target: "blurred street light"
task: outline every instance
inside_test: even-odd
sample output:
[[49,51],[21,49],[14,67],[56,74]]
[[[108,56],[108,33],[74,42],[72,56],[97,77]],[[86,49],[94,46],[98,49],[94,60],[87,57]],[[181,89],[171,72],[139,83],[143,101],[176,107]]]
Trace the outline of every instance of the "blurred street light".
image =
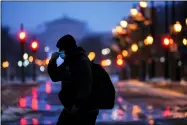
[[21,67],[22,67],[23,63],[22,65],[22,61],[18,61],[18,66]]
[[23,66],[26,67],[29,65],[29,61],[27,60],[26,59],[23,63]]
[[131,49],[133,52],[137,52],[138,50],[138,45],[137,44],[133,44],[131,45]]
[[111,65],[111,60],[110,59],[106,59],[106,65],[109,66]]
[[146,38],[144,41],[145,46],[146,45],[150,45],[149,44],[148,42]]
[[183,38],[183,42],[182,40],[183,44],[184,45],[186,46],[187,44],[187,39]]
[[[35,63],[36,56],[39,46],[38,41],[36,39],[32,41],[31,44],[31,49],[33,53],[33,60]],[[36,81],[36,65],[37,64],[33,63],[33,72],[32,77],[33,81]]]
[[133,17],[134,17],[138,14],[138,10],[135,8],[131,8],[130,12]]
[[[20,43],[21,51],[21,55],[22,59],[21,59],[23,63],[24,61],[23,55],[25,51],[25,50],[24,46],[25,47],[26,38],[27,36],[25,30],[24,32],[24,27],[22,23],[20,26],[20,31],[18,35],[18,36]],[[22,83],[26,82],[25,81],[25,70],[23,66],[21,72],[22,79]]]
[[33,62],[33,56],[30,56],[29,58],[29,62]]
[[101,61],[101,66],[106,67],[106,66],[110,66],[112,62],[111,61],[110,59],[106,59]]
[[116,62],[118,66],[122,66],[124,63],[123,59],[117,59],[117,62]]
[[186,26],[187,24],[187,17],[185,20]]
[[49,64],[49,60],[51,59],[47,58],[45,61],[45,64],[48,65]]
[[126,28],[128,24],[127,21],[123,20],[120,22],[120,25],[124,28]]
[[45,67],[44,66],[40,66],[40,71],[43,72],[45,71]]
[[26,53],[25,52],[23,56],[24,60],[28,59],[28,54]]
[[136,30],[138,26],[136,25],[138,24],[129,24],[128,27],[130,30]]
[[145,19],[141,12],[137,12],[139,13],[135,16],[135,20],[138,21],[144,21]]
[[115,29],[117,33],[121,33],[123,30],[124,29],[120,26],[116,26],[116,29]]
[[44,49],[45,52],[49,52],[50,49],[47,45]]
[[182,26],[178,20],[174,25],[173,29],[174,27],[174,32],[178,33],[179,32],[182,30]]
[[173,39],[166,37],[164,38],[162,43],[164,47],[168,47],[173,44]]
[[178,61],[178,65],[179,67],[183,64],[182,63],[181,61]]
[[117,59],[122,59],[124,57],[120,54],[118,54],[117,57]]
[[95,52],[90,52],[88,55],[88,59],[89,57],[90,61],[94,60],[95,56],[96,56]]
[[35,63],[40,66],[43,64],[41,60],[37,59],[36,58]]
[[9,63],[10,62],[6,61],[2,63],[2,67],[4,68],[8,68],[9,67]]
[[145,8],[147,7],[147,2],[142,0],[142,1],[139,2],[140,6],[140,7]]
[[150,35],[148,35],[146,39],[147,45],[152,45],[154,40],[152,36]]
[[26,36],[26,32],[22,31],[18,34],[20,35],[18,36],[21,41],[21,42],[25,42]]
[[37,41],[33,41],[31,44],[31,48],[33,52],[37,51],[37,50],[39,46]]
[[145,20],[144,23],[146,26],[150,25],[152,23],[148,20]]
[[104,55],[106,55],[110,53],[110,49],[108,48],[104,48],[106,49],[102,49],[101,53]]
[[127,57],[128,55],[128,51],[127,50],[123,50],[122,53],[123,57]]

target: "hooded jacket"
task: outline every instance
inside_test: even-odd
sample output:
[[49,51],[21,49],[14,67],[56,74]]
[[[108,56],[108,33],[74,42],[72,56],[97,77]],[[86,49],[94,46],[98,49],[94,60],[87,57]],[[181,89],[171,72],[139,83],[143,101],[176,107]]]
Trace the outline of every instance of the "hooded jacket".
[[[90,97],[91,92],[92,88],[92,76],[91,63],[87,56],[86,56],[85,52],[81,47],[77,47],[75,50],[68,53],[67,53],[64,63],[68,65],[71,73],[70,79],[70,82],[66,84],[63,83],[62,86],[61,94],[60,94],[63,100],[63,103],[64,107],[70,108],[74,105],[83,111],[84,110],[94,110],[97,108],[93,105],[93,101]],[[61,81],[63,82],[64,76],[63,78],[63,74],[64,72],[62,70],[63,66],[60,68],[58,68],[54,61],[50,61],[48,65],[48,72],[50,77],[54,82]]]

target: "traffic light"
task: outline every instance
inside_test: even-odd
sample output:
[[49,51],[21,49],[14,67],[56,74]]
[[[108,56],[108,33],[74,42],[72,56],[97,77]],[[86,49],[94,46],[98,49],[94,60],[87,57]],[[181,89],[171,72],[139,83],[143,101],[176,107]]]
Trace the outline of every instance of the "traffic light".
[[164,38],[163,43],[163,45],[167,47],[168,45],[169,47],[169,38]]
[[162,43],[164,47],[168,47],[174,43],[173,39],[169,37],[164,37],[162,41]]
[[33,52],[36,52],[39,46],[37,41],[36,40],[31,43],[31,48]]
[[19,34],[19,39],[21,40],[25,40],[26,36],[26,33],[23,31],[22,30]]

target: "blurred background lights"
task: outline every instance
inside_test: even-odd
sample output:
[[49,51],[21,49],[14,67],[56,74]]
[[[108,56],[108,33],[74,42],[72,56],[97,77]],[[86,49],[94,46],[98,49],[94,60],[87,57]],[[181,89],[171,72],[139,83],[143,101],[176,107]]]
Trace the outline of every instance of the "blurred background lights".
[[9,67],[9,63],[10,62],[6,61],[2,63],[2,67],[4,68],[8,68]]
[[160,63],[161,61],[162,63],[165,62],[165,58],[163,57],[161,57],[160,59]]
[[108,48],[103,49],[101,52],[103,55],[106,55],[110,53],[110,49]]
[[47,45],[44,49],[45,52],[49,52],[50,49]]
[[123,20],[120,22],[120,25],[124,28],[126,28],[128,24],[127,21]]
[[45,67],[44,66],[40,66],[40,71],[43,72],[45,71]]
[[28,54],[26,53],[25,52],[23,56],[24,60],[28,59]]
[[18,66],[21,67],[22,67],[22,61],[18,61]]
[[25,68],[26,67],[29,65],[29,61],[27,60],[25,60],[23,64]]
[[33,62],[33,57],[31,55],[29,58],[29,62]]

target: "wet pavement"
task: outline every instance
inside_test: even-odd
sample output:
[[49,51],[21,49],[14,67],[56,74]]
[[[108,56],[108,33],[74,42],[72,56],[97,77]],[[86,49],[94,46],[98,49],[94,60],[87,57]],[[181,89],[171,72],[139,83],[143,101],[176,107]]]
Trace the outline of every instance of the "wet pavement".
[[[61,88],[61,84],[59,83],[52,83],[48,81],[44,83],[41,83],[39,87],[36,87],[32,89],[32,94],[28,96],[19,98],[19,102],[18,107],[21,108],[26,109],[30,109],[30,111],[24,114],[18,114],[21,116],[10,122],[4,122],[4,125],[43,125],[41,124],[50,125],[54,125],[56,122],[63,108],[63,106],[61,105],[57,95]],[[186,117],[187,119],[187,111],[179,112],[175,110],[175,111],[170,107],[161,108],[157,107],[157,108],[149,104],[146,104],[146,102],[139,102],[133,103],[133,104],[127,101],[121,96],[118,95],[118,97],[116,97],[116,104],[113,110],[106,110],[100,111],[100,113],[97,119],[97,122],[115,123],[118,124],[115,122],[129,122],[133,123],[132,121],[139,123],[138,125],[145,125],[143,124],[152,125],[157,125],[154,123],[156,123],[154,119],[176,118],[182,118]],[[139,121],[142,120],[144,121]]]

